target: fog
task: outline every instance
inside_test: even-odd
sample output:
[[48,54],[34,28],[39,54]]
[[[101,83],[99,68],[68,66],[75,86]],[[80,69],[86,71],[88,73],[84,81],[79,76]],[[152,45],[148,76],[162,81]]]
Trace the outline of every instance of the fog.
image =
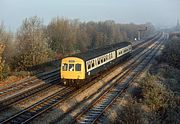
[[81,21],[96,21],[113,20],[118,23],[138,23],[136,24],[150,22],[159,27],[164,27],[175,26],[178,18],[180,18],[179,11],[180,13],[180,0],[0,0],[0,21],[3,21],[6,27],[11,30],[15,30],[21,25],[23,18],[30,17],[35,15],[42,18],[46,25],[52,18],[57,16],[66,18],[71,19],[78,19]]

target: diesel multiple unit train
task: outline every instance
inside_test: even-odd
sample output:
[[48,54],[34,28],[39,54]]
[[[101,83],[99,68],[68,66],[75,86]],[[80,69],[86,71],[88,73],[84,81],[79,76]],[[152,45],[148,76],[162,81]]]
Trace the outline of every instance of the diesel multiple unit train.
[[99,73],[118,63],[122,60],[126,58],[131,54],[132,50],[132,44],[129,42],[121,42],[116,44],[107,46],[103,48],[96,49],[87,51],[88,52],[81,53],[76,55],[63,58],[61,62],[61,79],[65,82],[63,83],[73,84],[77,85],[77,83],[82,82]]

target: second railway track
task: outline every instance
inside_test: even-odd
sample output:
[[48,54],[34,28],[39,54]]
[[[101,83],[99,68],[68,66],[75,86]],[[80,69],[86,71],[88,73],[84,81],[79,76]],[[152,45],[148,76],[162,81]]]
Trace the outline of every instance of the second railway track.
[[[41,92],[45,90],[49,89],[55,86],[57,85],[55,84],[60,84],[59,71],[59,69],[56,69],[56,70],[49,72],[44,73],[37,76],[38,77],[39,77],[46,82],[34,87],[33,86],[33,85],[37,83],[42,82],[42,81],[36,78],[30,78],[26,80],[25,81],[22,85],[23,86],[19,86],[20,84],[16,87],[12,85],[7,91],[9,91],[10,92],[5,92],[2,94],[0,95],[6,95],[14,93],[13,96],[10,97],[6,99],[0,101],[0,111],[4,110],[9,107],[13,105],[14,104],[18,103],[25,100],[34,95],[36,95]],[[133,47],[137,49],[139,47],[144,45],[142,44],[146,44],[148,45],[149,43],[144,41],[144,42],[138,44],[140,44],[139,46],[135,45],[137,47]],[[26,88],[26,91],[15,93],[16,90],[20,90],[22,87]],[[159,37],[156,34],[154,38],[150,38],[147,40],[155,40]],[[30,88],[28,89],[27,85],[31,85],[32,87],[28,87]]]
[[77,115],[72,123],[78,123],[87,124],[95,123],[97,122],[99,118],[103,113],[118,97],[120,95],[124,92],[138,75],[142,71],[155,55],[162,43],[159,43],[158,45],[144,55],[144,57],[140,58],[139,62],[138,62],[130,68],[125,73],[121,78],[116,81],[109,89],[104,92],[92,102],[83,110],[79,113]]
[[[76,119],[76,115],[82,117],[80,116],[81,114],[84,115],[80,112],[81,113],[77,112],[80,110],[75,109],[79,107],[82,109],[86,109],[89,108],[85,105],[88,104],[91,106],[94,104],[89,101],[92,101],[88,99],[93,99],[91,98],[97,95],[95,94],[98,94],[99,93],[93,94],[86,99],[82,101],[76,106],[76,105],[72,107],[68,110],[67,111],[67,112],[63,114],[54,121],[51,122],[50,120],[51,123],[57,123],[55,122],[62,123],[68,123],[68,121],[66,120],[70,120],[72,119],[68,118],[69,115],[70,117],[70,115],[75,117]],[[122,73],[118,76],[115,78],[119,78],[124,75],[125,75],[126,72],[128,72],[128,71],[131,67],[130,66],[133,66],[131,62],[126,66],[130,65],[129,66],[129,68],[127,68],[127,70],[126,69],[122,71],[124,71],[124,74]],[[141,57],[139,56],[135,56],[138,58],[133,61],[141,61],[137,59]],[[102,90],[101,91],[105,91],[105,93],[108,91],[104,90],[101,89]],[[106,88],[108,87],[104,86],[102,87]],[[100,89],[99,90],[97,91],[100,91]],[[101,93],[100,96],[102,95]],[[105,83],[104,81],[103,83]],[[126,84],[125,86],[127,86]],[[112,81],[113,83],[113,80]],[[84,105],[81,105],[82,104]],[[67,118],[66,117],[67,115]]]
[[[35,76],[34,76],[27,78],[24,79],[12,84],[11,85],[0,89],[0,98],[3,99],[3,97],[7,96],[11,96],[9,95],[13,94],[19,90],[21,90],[25,88],[31,87],[31,86],[39,84],[37,83],[41,81],[40,80],[47,80],[49,77],[53,76],[59,72],[59,69],[57,69],[49,72],[45,72],[40,74],[38,74]],[[41,79],[39,80],[37,79]]]
[[[55,105],[59,103],[61,100],[59,101],[57,97],[58,96],[54,96],[54,97],[52,100],[50,97],[50,100],[48,102],[46,101],[48,99],[48,98],[43,100],[39,102],[38,103],[40,104],[35,104],[29,107],[27,107],[32,109],[30,110],[29,109],[25,109],[27,114],[27,115],[22,113],[23,110],[15,115],[6,120],[2,121],[2,123],[13,122],[20,122],[24,123],[23,122],[25,123],[30,121],[34,118],[41,114],[45,111],[51,108]],[[27,112],[31,111],[32,110],[34,110],[36,111],[34,111],[30,114]],[[37,109],[35,109],[31,108],[32,106],[33,106]],[[44,101],[46,102],[44,103],[40,103],[43,101]],[[74,90],[70,91],[70,92],[74,92],[72,91]],[[48,103],[52,103],[50,104],[46,104]],[[38,106],[35,107],[35,105],[36,105]],[[69,93],[68,93],[69,95],[71,94]],[[65,99],[64,97],[63,99]],[[62,97],[61,98],[62,100]]]
[[[0,111],[1,111],[18,102],[22,100],[26,99],[30,96],[37,93],[38,92],[43,91],[41,90],[45,90],[54,86],[59,83],[60,83],[59,75],[59,71],[55,70],[57,71],[53,71],[53,73],[51,73],[45,77],[44,78],[45,83],[41,83],[40,85],[34,87],[30,87],[29,89],[27,88],[25,92],[20,92],[16,93],[12,96],[8,98],[1,101],[0,102]],[[36,82],[34,83],[42,82],[44,81],[37,80],[33,82]]]

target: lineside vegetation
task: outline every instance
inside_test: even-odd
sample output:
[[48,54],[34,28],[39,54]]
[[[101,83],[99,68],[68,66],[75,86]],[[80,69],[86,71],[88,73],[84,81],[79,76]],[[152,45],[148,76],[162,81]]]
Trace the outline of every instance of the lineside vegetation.
[[180,72],[179,64],[180,62],[180,37],[178,37],[178,35],[171,34],[170,37],[169,41],[167,41],[161,55],[156,58],[156,62],[153,65],[149,70],[146,76],[142,80],[138,82],[138,86],[137,89],[139,89],[138,92],[135,97],[131,97],[128,101],[127,105],[122,109],[117,112],[118,113],[118,117],[116,119],[114,123],[132,123],[132,122],[136,124],[153,123],[176,124],[180,123],[180,76],[179,78]]
[[70,54],[87,51],[88,49],[92,49],[102,47],[106,45],[113,44],[118,42],[134,40],[135,37],[137,37],[137,30],[143,29],[148,26],[148,30],[144,33],[142,33],[142,37],[146,36],[150,33],[154,32],[155,30],[152,24],[148,23],[139,25],[133,24],[120,24],[110,20],[101,22],[81,22],[77,19],[73,20],[69,20],[64,18],[57,17],[52,19],[47,25],[44,25],[42,19],[36,16],[25,19],[15,33],[6,30],[6,29],[2,22],[0,25],[0,43],[1,47],[0,58],[0,66],[1,80],[14,72],[26,71],[31,67],[45,63],[55,59],[59,59]]

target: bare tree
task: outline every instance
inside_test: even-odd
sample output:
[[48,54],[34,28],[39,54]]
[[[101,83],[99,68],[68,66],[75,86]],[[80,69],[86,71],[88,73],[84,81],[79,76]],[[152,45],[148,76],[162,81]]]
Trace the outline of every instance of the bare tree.
[[[53,50],[61,53],[64,55],[71,53],[74,53],[74,51],[85,51],[87,48],[92,49],[100,47],[102,47],[105,45],[112,44],[124,41],[134,40],[135,37],[137,37],[137,33],[139,29],[143,29],[148,26],[152,28],[149,27],[148,33],[150,33],[151,29],[154,27],[150,24],[138,25],[132,23],[130,24],[120,24],[113,22],[115,21],[110,20],[102,22],[92,22],[92,21],[85,23],[87,22],[79,22],[79,20],[69,20],[62,18],[57,17],[53,19],[47,27],[46,33],[47,31],[48,42]],[[145,32],[141,35],[144,36]]]
[[49,53],[50,49],[48,47],[47,40],[45,37],[43,29],[42,21],[37,17],[35,16],[28,19],[25,19],[21,27],[18,31],[16,37],[16,41],[17,45],[16,48],[17,54],[15,57],[15,65],[21,69],[25,69],[28,67],[29,67],[47,62],[49,57]]
[[5,46],[7,38],[7,34],[4,27],[3,23],[1,23],[0,26],[0,80],[3,79],[5,70],[5,62],[3,54],[4,54]]
[[5,61],[3,59],[2,54],[4,51],[5,46],[4,45],[0,43],[0,81],[3,77],[3,73],[4,71]]
[[75,30],[74,30],[72,25],[69,20],[67,20],[62,18],[56,17],[58,18],[54,18],[47,27],[47,33],[49,37],[49,41],[48,41],[51,47],[54,51],[59,52],[63,54],[65,54],[66,51],[66,53],[74,50],[75,38],[76,33]]

